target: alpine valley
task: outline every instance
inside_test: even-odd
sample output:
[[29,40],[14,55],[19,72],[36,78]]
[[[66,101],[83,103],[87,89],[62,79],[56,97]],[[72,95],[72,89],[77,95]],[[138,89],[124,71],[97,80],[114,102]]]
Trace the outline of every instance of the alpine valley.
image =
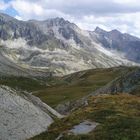
[[55,18],[42,21],[33,20],[25,21],[18,20],[0,12],[0,140],[24,140],[28,139],[33,140],[140,140],[140,52],[140,38],[116,30],[106,31],[98,27],[93,31],[82,30],[77,25],[62,18]]

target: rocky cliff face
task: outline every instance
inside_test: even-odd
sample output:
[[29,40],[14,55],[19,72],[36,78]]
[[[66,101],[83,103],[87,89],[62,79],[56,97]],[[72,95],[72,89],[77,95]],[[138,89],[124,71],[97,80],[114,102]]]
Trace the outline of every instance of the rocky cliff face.
[[4,86],[0,86],[0,133],[0,139],[5,140],[24,140],[34,136],[42,132],[47,130],[48,126],[53,122],[53,117],[57,117],[59,118],[62,116],[61,115],[51,108],[45,104],[43,103],[37,98],[33,96],[26,93],[26,95],[24,94],[22,94],[9,88]]
[[140,39],[138,38],[125,33],[122,33],[117,30],[113,30],[109,32],[103,30],[98,27],[97,27],[94,32],[97,34],[97,40],[101,43],[103,47],[108,49],[110,50],[114,50],[120,52],[118,53],[123,53],[125,57],[129,60],[140,63],[140,54],[139,56],[140,48]]
[[[0,14],[0,43],[1,47],[4,51],[3,55],[11,62],[21,67],[21,68],[36,69],[53,73],[55,75],[62,75],[72,73],[78,71],[94,68],[104,68],[117,66],[122,65],[130,66],[135,65],[140,65],[135,62],[139,62],[137,49],[138,43],[136,46],[136,50],[133,52],[132,50],[134,49],[132,41],[139,43],[139,39],[128,35],[124,35],[117,31],[107,32],[102,30],[98,27],[94,32],[86,31],[82,30],[72,23],[61,18],[50,19],[43,21],[29,20],[31,21],[19,21],[9,16],[4,14]],[[127,39],[131,40],[129,47],[131,49],[124,49],[119,52],[118,49],[126,47],[120,45],[125,44],[122,41],[126,43]],[[126,56],[131,50],[132,54],[131,59]],[[125,52],[127,50],[125,54],[119,53],[121,52]],[[136,56],[138,61],[134,61]],[[118,45],[120,47],[114,47]],[[111,42],[114,44],[116,45],[112,45]]]

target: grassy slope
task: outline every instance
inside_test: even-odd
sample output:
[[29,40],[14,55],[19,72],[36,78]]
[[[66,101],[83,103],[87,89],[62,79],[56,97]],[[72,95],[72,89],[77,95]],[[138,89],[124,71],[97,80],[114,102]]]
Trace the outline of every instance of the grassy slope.
[[[27,90],[25,91],[33,92],[34,95],[39,97],[42,100],[53,107],[56,107],[58,104],[63,103],[67,101],[71,101],[76,100],[87,95],[92,92],[101,87],[105,85],[112,80],[117,77],[131,71],[135,69],[136,68],[132,68],[121,67],[117,68],[101,69],[90,70],[79,72],[65,76],[61,78],[53,78],[41,79],[36,79],[24,77],[1,77],[0,80],[0,84],[9,86],[16,89]],[[140,91],[135,91],[138,92]]]
[[8,77],[0,77],[0,85],[5,85],[15,89],[17,89],[29,91],[29,92],[34,91],[45,88],[46,86],[44,82],[40,80],[30,78],[24,77],[19,77],[12,76]]
[[[118,95],[107,95],[92,97],[89,98],[89,105],[81,108],[74,112],[69,116],[61,120],[56,120],[50,127],[48,132],[43,133],[40,135],[33,138],[31,139],[34,140],[54,140],[58,135],[62,133],[63,135],[64,136],[60,139],[63,140],[94,140],[139,140],[140,138],[140,97],[135,96],[133,95],[122,94]],[[67,131],[73,127],[75,125],[83,121],[84,120],[86,120],[95,121],[101,124],[92,132],[86,135],[81,135],[77,136],[71,135],[67,135]]]
[[100,69],[84,71],[72,74],[64,77],[55,82],[59,83],[58,85],[52,86],[34,93],[34,95],[38,96],[40,98],[45,102],[53,107],[57,107],[55,106],[59,104],[68,101],[76,100],[78,99],[85,96],[99,88],[105,85],[109,82],[113,80],[115,78],[128,72],[136,68],[126,68],[122,67],[120,68],[101,69]]
[[[111,95],[91,97],[89,99],[89,105],[85,107],[82,107],[75,111],[67,117],[61,120],[57,120],[50,126],[49,131],[33,138],[33,140],[53,140],[61,133],[65,134],[61,140],[104,140],[140,140],[140,96],[124,95],[119,95]],[[45,102],[50,105],[54,107],[60,103],[67,102],[65,101],[75,100],[87,95],[90,93],[103,86],[117,77],[125,74],[136,69],[137,68],[133,68],[119,67],[121,68],[100,69],[84,71],[76,73],[60,78],[49,79],[39,80],[30,78],[20,77],[6,77],[0,78],[0,84],[10,86],[10,87],[25,90],[32,92],[39,97]],[[71,136],[67,136],[67,131],[72,128],[76,124],[81,122],[84,120],[89,120],[99,122],[100,124],[95,131],[87,135]],[[133,94],[140,95],[140,87],[137,87],[133,92]]]

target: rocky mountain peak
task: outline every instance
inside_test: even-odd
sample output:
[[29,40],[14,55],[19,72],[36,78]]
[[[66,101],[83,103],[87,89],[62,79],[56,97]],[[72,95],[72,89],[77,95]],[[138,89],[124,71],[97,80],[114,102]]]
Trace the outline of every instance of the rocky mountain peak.
[[116,29],[113,30],[109,32],[110,36],[119,37],[124,34],[121,33],[121,32]]
[[111,29],[110,33],[117,33],[121,34],[121,32],[116,29],[112,30]]
[[62,18],[57,17],[55,18],[48,19],[42,22],[46,24],[47,24],[48,27],[59,26],[63,26],[67,24],[70,24],[70,22],[65,20]]
[[6,22],[11,21],[15,21],[16,19],[6,14],[2,13],[0,13],[0,21],[8,21]]
[[99,34],[106,33],[106,31],[97,26],[94,31],[94,32]]

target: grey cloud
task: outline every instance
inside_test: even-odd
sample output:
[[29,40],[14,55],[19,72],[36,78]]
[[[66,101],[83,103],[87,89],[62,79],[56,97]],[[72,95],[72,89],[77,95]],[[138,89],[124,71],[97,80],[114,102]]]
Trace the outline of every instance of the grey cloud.
[[131,5],[131,4],[116,3],[115,1],[111,0],[71,0],[67,1],[63,0],[53,0],[51,1],[47,0],[45,1],[41,0],[41,2],[40,2],[44,8],[53,9],[55,9],[68,14],[78,15],[97,14],[97,15],[102,14],[119,13],[126,13],[139,12],[140,10],[140,4]]
[[[140,12],[140,4],[135,2],[133,5],[132,5],[128,3],[122,4],[124,3],[117,3],[116,1],[112,0],[66,0],[68,1],[64,0],[23,0],[28,2],[30,2],[29,1],[34,3],[38,3],[40,5],[44,8],[49,9],[55,9],[59,11],[63,12],[67,14],[71,14],[75,16],[77,15],[81,15],[98,14],[96,15],[103,14],[122,13],[129,13]],[[121,0],[124,1],[126,0]]]

